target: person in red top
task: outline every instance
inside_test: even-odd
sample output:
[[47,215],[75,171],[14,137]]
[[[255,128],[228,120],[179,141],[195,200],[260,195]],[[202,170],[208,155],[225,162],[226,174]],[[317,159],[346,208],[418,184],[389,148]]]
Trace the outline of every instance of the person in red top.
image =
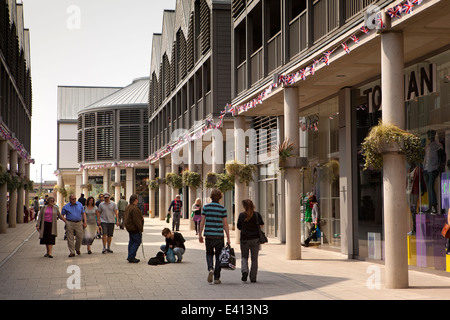
[[179,230],[181,213],[182,203],[180,195],[176,195],[175,199],[172,201],[168,210],[169,215],[171,210],[173,207],[173,214],[172,227],[172,231],[180,231]]

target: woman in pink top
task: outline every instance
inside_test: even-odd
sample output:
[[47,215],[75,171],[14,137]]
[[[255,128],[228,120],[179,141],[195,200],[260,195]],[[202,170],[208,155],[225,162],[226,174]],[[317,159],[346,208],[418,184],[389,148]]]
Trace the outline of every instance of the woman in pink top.
[[58,207],[55,204],[55,199],[52,197],[48,197],[48,205],[44,206],[40,211],[37,220],[36,228],[38,232],[40,232],[40,245],[46,245],[47,253],[43,256],[46,257],[53,258],[52,253],[53,245],[55,245],[55,239],[57,235],[57,219],[59,218],[65,222],[65,218],[61,214]]

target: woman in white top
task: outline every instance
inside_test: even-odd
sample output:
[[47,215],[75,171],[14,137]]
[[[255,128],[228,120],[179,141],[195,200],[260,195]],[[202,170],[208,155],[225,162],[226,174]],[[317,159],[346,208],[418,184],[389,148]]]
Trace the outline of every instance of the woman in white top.
[[98,209],[95,205],[95,200],[93,197],[89,197],[86,202],[85,213],[86,217],[85,218],[86,224],[84,227],[84,235],[82,245],[87,245],[87,250],[88,254],[92,254],[91,247],[93,242],[97,235],[97,213]]

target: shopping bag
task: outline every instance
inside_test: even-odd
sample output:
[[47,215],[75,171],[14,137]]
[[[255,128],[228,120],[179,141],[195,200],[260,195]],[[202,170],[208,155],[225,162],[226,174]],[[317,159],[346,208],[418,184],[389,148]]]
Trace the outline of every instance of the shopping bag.
[[227,246],[223,248],[219,257],[220,264],[221,268],[233,270],[235,270],[236,266],[236,258],[234,250],[230,245],[227,245]]
[[175,255],[173,251],[173,249],[169,248],[166,254],[166,260],[170,263],[175,263]]

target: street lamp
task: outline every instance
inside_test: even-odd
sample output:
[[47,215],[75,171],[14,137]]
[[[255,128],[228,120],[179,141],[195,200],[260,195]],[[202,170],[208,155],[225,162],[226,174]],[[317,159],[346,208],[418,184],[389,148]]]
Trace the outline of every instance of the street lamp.
[[42,173],[42,168],[44,165],[48,165],[50,166],[53,164],[41,164],[40,180],[40,194],[42,195],[43,190],[43,186]]

